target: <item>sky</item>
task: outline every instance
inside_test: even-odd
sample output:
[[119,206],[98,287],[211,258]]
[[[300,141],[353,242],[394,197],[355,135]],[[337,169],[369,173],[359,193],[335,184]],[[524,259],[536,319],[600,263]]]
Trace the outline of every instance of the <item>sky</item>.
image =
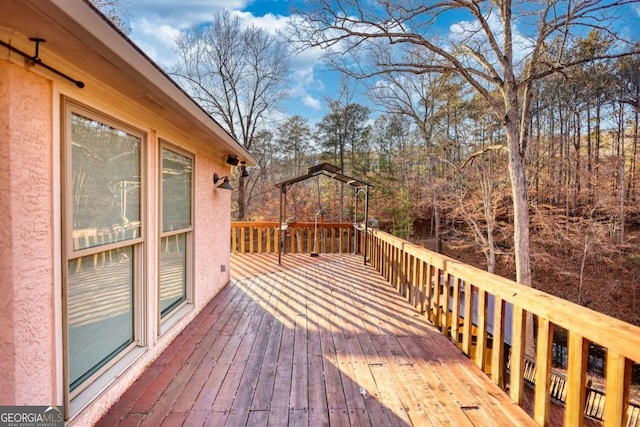
[[[211,20],[215,12],[223,7],[232,10],[248,25],[253,24],[271,32],[284,26],[294,2],[290,0],[157,0],[130,0],[127,4],[128,14],[129,37],[158,64],[167,70],[174,62],[173,41],[180,31],[189,27],[193,24]],[[293,57],[291,65],[290,88],[291,97],[284,106],[288,115],[298,114],[309,119],[310,124],[318,122],[326,114],[327,95],[336,96],[336,92],[331,90],[337,83],[338,78],[336,73],[329,70],[320,61],[321,52],[317,50],[309,50]]]
[[[168,70],[174,62],[173,41],[180,31],[194,24],[209,21],[217,10],[224,8],[230,9],[248,25],[252,24],[271,32],[283,28],[294,5],[302,0],[126,0],[127,23],[131,30],[129,37],[158,64]],[[292,58],[290,79],[291,89],[291,97],[285,105],[287,115],[298,114],[309,119],[310,124],[317,123],[326,114],[327,97],[338,97],[338,74],[329,70],[320,60],[322,52],[318,49],[306,51]],[[629,31],[634,32],[633,39],[640,40],[640,4],[635,4],[625,18]],[[449,36],[452,40],[456,37],[455,33],[465,26],[469,26],[468,16],[451,16],[447,21]],[[365,103],[364,97],[355,97],[356,102]]]

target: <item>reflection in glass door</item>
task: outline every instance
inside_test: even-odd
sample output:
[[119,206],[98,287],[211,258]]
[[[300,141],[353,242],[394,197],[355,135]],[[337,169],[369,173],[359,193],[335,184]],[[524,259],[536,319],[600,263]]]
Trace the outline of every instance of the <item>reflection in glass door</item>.
[[65,190],[66,270],[65,274],[66,342],[66,381],[71,398],[80,392],[136,343],[136,305],[137,273],[141,266],[140,254],[142,218],[141,164],[143,135],[98,114],[69,102],[65,104]]
[[174,149],[162,147],[162,176],[161,197],[162,215],[160,255],[160,316],[163,320],[178,307],[188,300],[188,288],[190,273],[189,265],[190,253],[190,244],[192,228],[192,178],[193,160],[191,156],[181,153]]

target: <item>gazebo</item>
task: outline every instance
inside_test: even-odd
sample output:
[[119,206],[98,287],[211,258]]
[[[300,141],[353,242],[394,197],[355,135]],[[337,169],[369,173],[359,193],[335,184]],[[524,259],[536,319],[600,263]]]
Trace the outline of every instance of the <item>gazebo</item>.
[[[279,221],[280,225],[279,230],[279,237],[278,262],[280,265],[283,251],[285,232],[288,226],[284,219],[286,216],[286,196],[289,189],[295,184],[317,176],[323,175],[348,185],[354,189],[355,205],[354,222],[354,226],[357,226],[358,203],[358,197],[361,192],[365,194],[364,219],[364,231],[366,236],[368,224],[369,191],[372,185],[359,179],[344,175],[339,167],[325,162],[308,168],[306,174],[275,184],[276,187],[280,189],[280,194]],[[366,245],[364,245],[364,261],[366,264],[367,254]]]

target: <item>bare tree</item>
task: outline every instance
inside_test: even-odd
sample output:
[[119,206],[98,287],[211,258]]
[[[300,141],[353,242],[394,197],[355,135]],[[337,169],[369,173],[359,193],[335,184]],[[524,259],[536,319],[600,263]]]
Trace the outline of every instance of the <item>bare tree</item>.
[[[464,79],[486,102],[504,127],[508,149],[508,166],[513,200],[515,264],[517,281],[530,286],[532,282],[529,248],[529,208],[526,157],[534,82],[568,67],[600,58],[567,59],[566,50],[585,27],[607,33],[621,44],[626,42],[613,32],[608,17],[624,6],[636,2],[632,0],[599,1],[587,0],[568,2],[553,0],[540,2],[499,0],[485,1],[446,0],[430,1],[387,0],[372,4],[359,0],[309,0],[299,15],[298,21],[291,28],[290,38],[302,48],[319,47],[327,49],[328,58],[335,67],[352,76],[363,78],[392,73],[422,74],[427,73],[453,73]],[[451,33],[438,38],[442,28],[449,28],[451,14],[458,12],[474,19],[455,25]],[[610,56],[620,56],[630,53],[631,48],[626,52]],[[432,59],[426,63],[427,53],[432,54]],[[555,50],[547,49],[553,41]]]
[[[173,73],[202,107],[214,117],[248,150],[252,149],[258,133],[265,128],[287,95],[286,85],[289,66],[290,51],[285,41],[255,26],[244,28],[237,16],[233,16],[227,9],[214,14],[213,21],[206,25],[198,24],[181,33],[176,40],[176,49],[179,60]],[[240,178],[237,195],[237,219],[244,220],[247,201],[247,196],[245,180]]]

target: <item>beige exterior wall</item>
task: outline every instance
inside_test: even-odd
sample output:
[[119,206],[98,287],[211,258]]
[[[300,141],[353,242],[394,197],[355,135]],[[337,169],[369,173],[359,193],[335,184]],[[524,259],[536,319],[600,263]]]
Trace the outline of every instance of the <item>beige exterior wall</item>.
[[[0,59],[0,207],[0,292],[4,296],[0,314],[0,405],[39,405],[62,404],[64,400],[62,342],[62,265],[64,261],[61,246],[62,230],[61,193],[61,98],[67,97],[147,133],[144,161],[146,180],[146,240],[144,244],[144,284],[147,313],[144,328],[145,351],[113,382],[102,387],[93,400],[72,416],[70,425],[92,425],[118,398],[173,339],[224,286],[229,280],[229,252],[231,192],[214,188],[212,174],[229,175],[230,169],[224,160],[228,153],[216,153],[207,141],[193,141],[187,131],[162,121],[113,88],[103,86],[89,76],[77,76],[87,82],[86,89],[78,89],[38,71]],[[194,154],[194,297],[192,309],[161,335],[158,334],[158,199],[160,138]]]

